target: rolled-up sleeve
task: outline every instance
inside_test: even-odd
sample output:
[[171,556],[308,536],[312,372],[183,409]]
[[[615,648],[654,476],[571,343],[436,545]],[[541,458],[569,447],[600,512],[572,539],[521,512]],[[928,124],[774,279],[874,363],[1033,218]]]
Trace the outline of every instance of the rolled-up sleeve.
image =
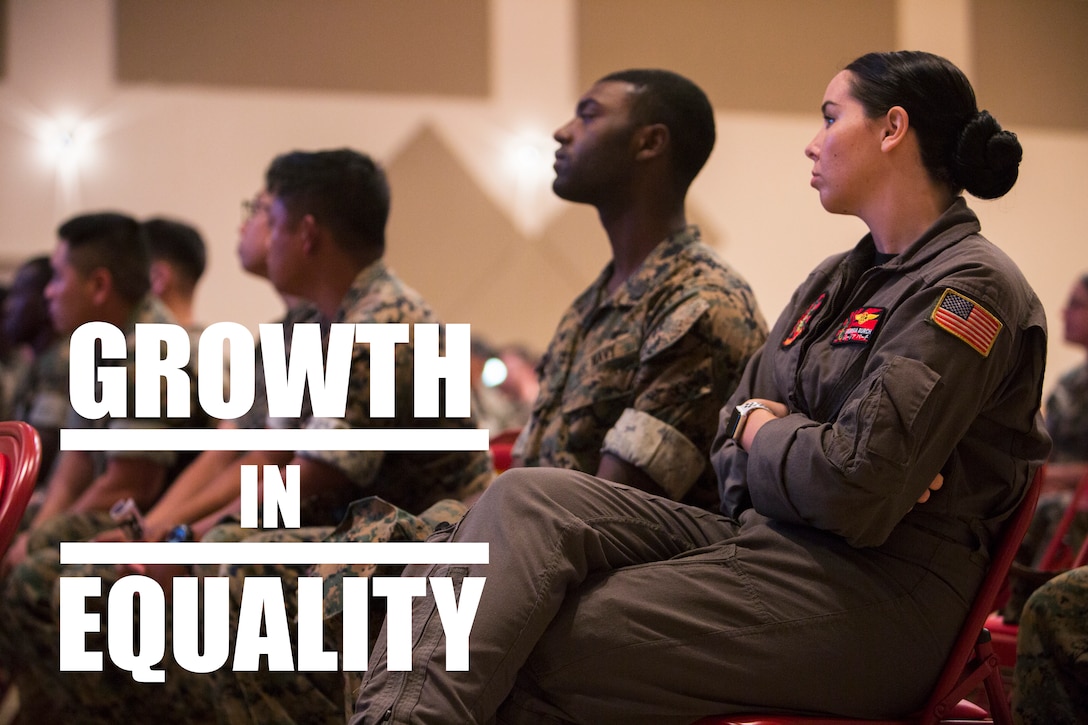
[[614,427],[609,430],[605,437],[602,451],[620,458],[640,468],[665,490],[671,498],[680,499],[685,495],[702,473],[706,465],[706,455],[680,431],[647,413],[629,408],[622,413]]

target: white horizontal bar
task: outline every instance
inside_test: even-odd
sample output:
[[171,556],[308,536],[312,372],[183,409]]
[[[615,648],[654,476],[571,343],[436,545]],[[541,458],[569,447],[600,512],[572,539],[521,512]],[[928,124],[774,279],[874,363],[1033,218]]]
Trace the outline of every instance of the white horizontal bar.
[[302,565],[319,564],[489,564],[489,544],[473,542],[61,542],[60,547],[61,564],[285,564]]
[[489,447],[489,431],[485,429],[426,428],[406,429],[386,428],[374,429],[61,429],[60,434],[60,450],[91,451],[200,451],[206,450],[229,451],[338,451],[353,450],[376,451],[484,451]]

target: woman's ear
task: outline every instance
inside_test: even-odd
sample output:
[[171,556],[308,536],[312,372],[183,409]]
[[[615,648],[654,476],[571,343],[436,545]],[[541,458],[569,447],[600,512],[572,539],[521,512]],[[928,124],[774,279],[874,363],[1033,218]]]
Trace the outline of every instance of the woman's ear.
[[882,150],[887,151],[897,147],[906,136],[909,126],[909,117],[905,109],[900,106],[893,106],[885,115],[883,122]]

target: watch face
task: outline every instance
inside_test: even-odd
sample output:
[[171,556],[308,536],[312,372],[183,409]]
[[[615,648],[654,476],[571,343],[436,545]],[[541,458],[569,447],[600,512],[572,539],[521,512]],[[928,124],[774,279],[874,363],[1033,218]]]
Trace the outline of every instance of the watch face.
[[727,438],[734,438],[736,433],[737,428],[742,418],[742,406],[736,406],[732,412],[726,427],[725,434]]

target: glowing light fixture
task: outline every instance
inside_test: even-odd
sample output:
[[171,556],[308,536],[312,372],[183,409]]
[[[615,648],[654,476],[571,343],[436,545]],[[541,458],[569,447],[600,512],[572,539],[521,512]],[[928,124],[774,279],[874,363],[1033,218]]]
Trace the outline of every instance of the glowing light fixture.
[[74,170],[89,159],[92,148],[91,129],[89,125],[71,117],[42,119],[38,134],[41,149],[44,159],[61,170]]
[[498,358],[493,357],[486,360],[481,375],[481,380],[485,386],[491,388],[499,386],[506,380],[508,372],[507,367],[503,361]]

